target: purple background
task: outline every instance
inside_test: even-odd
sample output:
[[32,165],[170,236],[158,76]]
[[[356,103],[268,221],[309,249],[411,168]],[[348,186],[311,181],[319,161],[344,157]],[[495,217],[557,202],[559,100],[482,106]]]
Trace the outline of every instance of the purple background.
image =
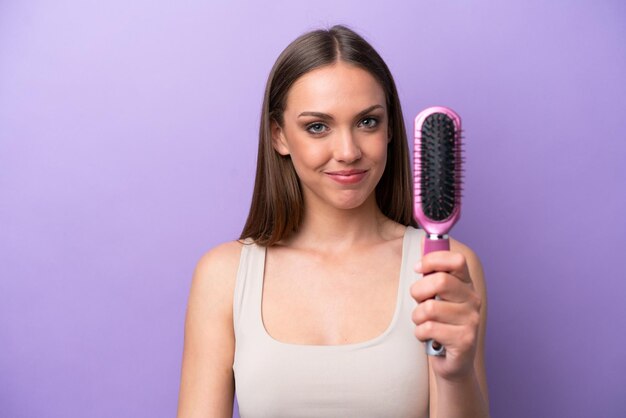
[[452,234],[474,248],[484,262],[489,294],[487,365],[493,417],[625,417],[626,357],[624,255],[625,244],[626,180],[626,4],[621,1],[365,1],[263,2],[154,1],[1,1],[0,9],[0,417],[173,417],[176,411],[186,303],[193,267],[204,251],[239,234],[247,213],[253,182],[259,113],[265,79],[278,53],[302,31],[336,23],[347,23],[368,38],[385,58],[396,78],[408,125],[418,111],[432,104],[446,104],[461,113],[466,131],[466,190],[462,217]]

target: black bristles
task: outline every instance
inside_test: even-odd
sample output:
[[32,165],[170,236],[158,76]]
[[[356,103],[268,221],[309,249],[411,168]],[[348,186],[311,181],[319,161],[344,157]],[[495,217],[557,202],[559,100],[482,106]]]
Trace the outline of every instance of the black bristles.
[[458,137],[454,122],[449,116],[443,113],[433,113],[424,120],[421,130],[421,156],[420,161],[421,199],[422,209],[425,215],[431,219],[441,222],[451,216],[454,209],[458,193],[457,188],[460,175],[460,161],[456,161],[459,148]]

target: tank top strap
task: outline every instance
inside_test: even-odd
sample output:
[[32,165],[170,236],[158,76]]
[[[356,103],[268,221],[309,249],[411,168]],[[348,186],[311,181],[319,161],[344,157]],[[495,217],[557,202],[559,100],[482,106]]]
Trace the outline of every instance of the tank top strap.
[[[233,308],[233,323],[234,331],[236,336],[243,332],[253,329],[257,303],[261,298],[261,289],[259,281],[262,280],[262,276],[264,268],[266,248],[256,244],[250,239],[246,239],[243,243],[234,291]],[[252,323],[242,323],[242,321],[247,321]]]
[[413,267],[422,257],[423,250],[422,249],[422,241],[425,235],[424,230],[415,228],[409,225],[405,233],[408,239],[405,241],[407,246],[404,249],[403,265],[401,266],[402,270],[402,277],[416,278],[417,273],[414,272]]
[[415,326],[411,319],[412,312],[417,305],[417,303],[410,293],[410,288],[415,281],[421,279],[422,275],[417,273],[413,268],[416,263],[422,258],[422,240],[425,235],[423,230],[408,226],[406,231],[405,236],[401,269],[402,291],[403,296],[402,301],[402,317],[404,323],[399,325],[399,332],[404,332],[412,335]]

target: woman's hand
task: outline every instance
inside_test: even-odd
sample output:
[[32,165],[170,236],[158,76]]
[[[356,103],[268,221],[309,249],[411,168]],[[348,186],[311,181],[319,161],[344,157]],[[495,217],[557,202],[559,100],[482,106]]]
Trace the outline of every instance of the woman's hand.
[[[412,313],[412,320],[416,324],[415,335],[422,342],[432,339],[445,346],[446,355],[431,357],[430,364],[436,376],[450,381],[459,380],[474,374],[474,363],[478,342],[482,300],[480,295],[474,288],[465,256],[461,252],[445,251],[436,251],[423,256],[421,262],[415,266],[415,271],[424,275],[422,279],[415,282],[411,287],[411,295],[419,303]],[[440,300],[434,300],[435,296],[439,296]]]

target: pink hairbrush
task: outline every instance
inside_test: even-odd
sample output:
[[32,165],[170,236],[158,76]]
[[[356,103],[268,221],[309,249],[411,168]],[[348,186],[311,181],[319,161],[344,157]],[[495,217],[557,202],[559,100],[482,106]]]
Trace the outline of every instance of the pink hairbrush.
[[[438,106],[425,109],[415,117],[414,154],[414,217],[426,234],[424,246],[424,255],[434,251],[448,251],[450,247],[448,234],[452,227],[460,217],[462,164],[461,145],[461,119],[452,109]],[[445,347],[430,339],[426,344],[427,355],[445,356]]]

